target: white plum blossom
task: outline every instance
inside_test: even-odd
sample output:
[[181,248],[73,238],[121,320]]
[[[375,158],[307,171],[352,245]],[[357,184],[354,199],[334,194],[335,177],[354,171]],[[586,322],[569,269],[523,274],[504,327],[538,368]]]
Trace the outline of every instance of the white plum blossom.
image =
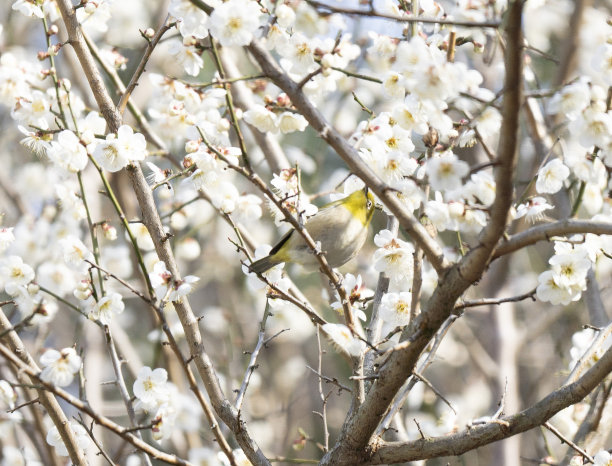
[[524,203],[517,206],[516,219],[524,217],[528,221],[533,222],[541,220],[544,216],[545,211],[553,208],[553,206],[548,203],[545,198],[541,197],[535,197]]
[[538,175],[536,183],[536,189],[538,193],[542,194],[546,193],[553,194],[559,191],[563,186],[563,182],[569,176],[570,172],[569,168],[559,159],[554,159],[546,164],[538,171]]
[[202,39],[208,36],[208,16],[204,11],[188,0],[171,0],[171,1],[168,7],[168,12],[179,21],[178,27],[180,32],[183,37],[190,37],[192,36],[199,39]]
[[554,254],[549,260],[555,281],[560,286],[570,288],[577,287],[580,289],[586,289],[586,275],[592,264],[583,252],[578,253],[560,254]]
[[382,230],[375,236],[374,241],[378,248],[375,252],[373,257],[374,267],[378,272],[385,272],[390,278],[393,283],[412,282],[414,246],[398,238],[390,230]]
[[[55,451],[57,455],[65,457],[69,456],[68,451],[56,426],[52,426],[48,432],[46,438],[47,443],[55,448]],[[82,450],[86,450],[91,444],[91,439],[83,426],[75,421],[70,421],[69,424],[71,430],[73,431],[77,447]]]
[[481,171],[471,175],[470,179],[463,188],[463,194],[468,202],[471,204],[480,204],[485,206],[489,206],[494,202],[496,193],[496,183],[492,175],[486,172]]
[[109,325],[114,314],[119,314],[124,311],[125,305],[120,294],[115,292],[111,292],[107,295],[98,300],[90,311],[88,317],[92,320],[96,320],[105,325]]
[[160,442],[169,438],[175,429],[175,421],[177,413],[173,406],[168,403],[163,403],[157,410],[152,421],[152,436],[155,441]]
[[256,31],[260,25],[260,19],[262,15],[260,6],[255,1],[249,0],[229,0],[215,8],[210,18],[210,33],[224,46],[241,46],[248,45],[252,40]]
[[105,169],[111,172],[119,171],[133,161],[142,161],[146,156],[146,142],[144,136],[140,133],[134,133],[132,128],[127,125],[123,125],[118,129],[117,134],[110,133],[103,142],[98,143],[93,153],[95,160]]
[[594,146],[603,147],[607,147],[612,137],[612,113],[605,110],[602,105],[593,104],[585,109],[582,113],[580,118],[570,122],[569,127],[570,132],[577,135],[579,143],[587,150]]
[[277,118],[275,114],[262,105],[254,105],[243,114],[243,119],[248,123],[264,133],[277,131]]
[[198,277],[190,275],[184,277],[180,280],[175,280],[163,261],[159,261],[154,264],[153,272],[149,274],[150,281],[158,298],[168,302],[179,301],[193,291],[193,284],[200,280]]
[[[350,273],[344,275],[343,285],[348,294],[348,298],[356,317],[362,321],[366,321],[367,317],[364,311],[356,306],[363,306],[362,301],[372,297],[375,293],[364,286],[361,275],[356,276]],[[336,301],[330,304],[332,308],[338,312],[342,314],[343,310],[342,304],[336,292]]]
[[35,274],[31,266],[23,262],[22,258],[18,256],[8,256],[0,261],[0,282],[7,294],[13,296],[17,293],[19,288],[28,285],[34,278]]
[[330,339],[336,348],[346,353],[351,356],[359,356],[365,348],[365,343],[353,335],[348,327],[342,324],[337,324],[330,323],[322,325],[321,329]]
[[53,120],[53,115],[51,111],[51,104],[46,94],[37,90],[30,93],[29,97],[19,97],[11,113],[11,117],[26,126],[33,126],[45,130],[49,128],[49,122]]
[[291,72],[297,74],[304,74],[309,72],[316,68],[316,64],[314,58],[314,48],[309,39],[300,32],[295,32],[285,44],[278,48],[279,53],[284,58],[280,63]]
[[469,166],[466,162],[459,160],[455,154],[450,151],[446,151],[438,157],[430,158],[426,164],[426,171],[432,189],[440,191],[453,190],[460,188],[462,185],[462,178],[468,174],[469,170]]
[[589,86],[588,80],[583,77],[572,83],[565,86],[551,98],[548,108],[549,112],[554,114],[558,113],[562,114],[571,120],[575,120],[585,108],[589,105],[591,97],[591,92]]
[[290,27],[294,23],[296,16],[295,12],[289,5],[282,3],[277,5],[274,12],[277,18],[277,22],[281,27],[286,28]]
[[56,164],[64,169],[71,172],[77,172],[85,168],[88,160],[86,148],[80,142],[78,137],[71,130],[64,130],[59,133],[57,137],[57,141],[52,141],[45,154]]
[[182,42],[178,40],[173,40],[168,47],[168,53],[175,57],[176,60],[183,66],[183,70],[190,76],[197,76],[203,68],[204,63],[199,51],[194,45],[194,40],[190,37],[185,37]]
[[44,381],[60,387],[64,387],[71,384],[75,374],[80,370],[82,363],[81,357],[77,355],[74,348],[65,348],[60,351],[49,349],[40,357],[40,362],[43,367],[40,377]]
[[385,322],[394,326],[402,326],[407,325],[410,321],[410,313],[411,309],[412,293],[408,292],[389,292],[382,296],[379,310],[381,319]]
[[612,464],[612,457],[611,453],[606,450],[601,450],[593,457],[594,461],[594,466],[611,466]]
[[157,406],[160,406],[168,401],[169,392],[168,387],[168,375],[166,370],[162,368],[157,368],[153,370],[147,366],[143,366],[138,373],[137,378],[133,385],[133,393],[143,406],[145,410],[149,410]]
[[[308,196],[304,195],[304,190],[298,184],[298,180],[297,171],[292,168],[281,170],[280,174],[273,174],[273,178],[270,183],[273,187],[274,192],[280,199],[284,199],[283,206],[296,216],[300,214],[307,218],[315,214],[318,210],[317,206],[309,202]],[[285,221],[284,214],[275,204],[270,201],[268,205],[272,211],[275,219],[275,223],[278,227]]]
[[[130,231],[135,238],[139,248],[145,251],[152,251],[155,247],[154,243],[147,228],[144,223],[138,222],[140,223],[130,223]],[[128,238],[127,233],[126,234],[126,238]]]
[[556,283],[554,273],[549,270],[540,274],[538,278],[539,284],[536,289],[536,296],[542,301],[549,302],[554,305],[566,305],[573,301],[580,299],[581,294],[573,292],[574,291],[566,287],[560,286]]
[[228,181],[223,181],[216,184],[209,194],[213,205],[222,212],[228,214],[233,212],[236,208],[239,200],[240,194],[234,184]]
[[14,232],[13,234],[14,227],[0,227],[0,253],[4,252],[10,245],[15,239]]
[[45,17],[41,7],[37,3],[27,0],[17,0],[12,4],[12,9],[18,12],[27,17],[32,17],[34,16],[41,19]]
[[297,131],[304,131],[308,124],[308,123],[305,117],[298,113],[286,111],[277,116],[277,126],[281,133],[285,134],[290,133]]
[[66,237],[61,239],[59,243],[63,256],[64,261],[69,265],[78,267],[81,272],[85,270],[90,266],[84,261],[88,260],[91,261],[95,258],[91,252],[79,238],[73,235],[69,235]]
[[17,394],[11,385],[5,380],[0,380],[0,401],[4,406],[8,406],[11,409],[13,409],[17,400]]

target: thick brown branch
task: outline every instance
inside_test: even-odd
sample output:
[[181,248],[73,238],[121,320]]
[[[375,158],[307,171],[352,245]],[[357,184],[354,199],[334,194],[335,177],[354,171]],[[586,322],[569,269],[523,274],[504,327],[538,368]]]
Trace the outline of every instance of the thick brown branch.
[[599,235],[612,235],[612,223],[581,220],[566,219],[557,222],[535,226],[518,234],[512,236],[497,247],[493,254],[493,259],[509,254],[527,246],[532,245],[540,241],[547,241],[556,236],[565,236],[575,234],[584,234],[589,233]]
[[455,434],[437,438],[422,439],[401,444],[395,443],[387,443],[380,446],[371,458],[360,464],[378,464],[399,463],[443,456],[457,456],[474,449],[526,431],[543,424],[558,412],[567,407],[580,401],[595,389],[612,371],[612,350],[608,350],[598,362],[576,382],[564,386],[553,392],[531,407],[513,415],[500,418],[505,425],[498,423],[489,423],[476,426]]

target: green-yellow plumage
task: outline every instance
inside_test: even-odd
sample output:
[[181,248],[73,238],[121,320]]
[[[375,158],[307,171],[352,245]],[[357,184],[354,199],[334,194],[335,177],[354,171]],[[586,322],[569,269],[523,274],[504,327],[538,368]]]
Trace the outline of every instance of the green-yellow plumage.
[[[328,262],[332,267],[339,267],[354,257],[362,247],[366,240],[368,228],[374,212],[374,196],[365,188],[357,191],[344,198],[325,205],[313,216],[308,220],[305,226],[314,241],[320,243],[321,249],[325,254]],[[285,262],[292,262],[307,266],[316,266],[318,261],[300,234],[291,229],[272,249],[269,255],[251,264],[250,268],[253,272],[261,273],[278,264]]]

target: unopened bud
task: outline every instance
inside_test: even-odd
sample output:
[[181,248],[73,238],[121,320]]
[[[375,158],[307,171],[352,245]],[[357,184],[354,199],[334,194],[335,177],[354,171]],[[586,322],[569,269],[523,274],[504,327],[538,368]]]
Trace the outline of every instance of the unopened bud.
[[105,221],[102,225],[102,227],[103,233],[105,238],[110,241],[115,241],[117,238],[117,231],[115,227],[106,222]]
[[185,152],[189,154],[198,151],[200,145],[199,141],[194,140],[190,140],[185,143]]
[[150,28],[147,28],[144,32],[144,36],[150,39],[151,39],[154,37],[155,33],[154,29]]
[[277,104],[282,107],[287,107],[291,105],[291,101],[289,97],[284,93],[282,93],[277,96]]

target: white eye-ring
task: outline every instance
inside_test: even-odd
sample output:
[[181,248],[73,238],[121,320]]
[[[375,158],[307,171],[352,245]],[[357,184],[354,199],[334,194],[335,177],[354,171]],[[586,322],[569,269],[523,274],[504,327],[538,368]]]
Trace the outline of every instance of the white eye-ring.
[[372,208],[372,201],[368,199],[366,205],[366,206],[368,210]]

